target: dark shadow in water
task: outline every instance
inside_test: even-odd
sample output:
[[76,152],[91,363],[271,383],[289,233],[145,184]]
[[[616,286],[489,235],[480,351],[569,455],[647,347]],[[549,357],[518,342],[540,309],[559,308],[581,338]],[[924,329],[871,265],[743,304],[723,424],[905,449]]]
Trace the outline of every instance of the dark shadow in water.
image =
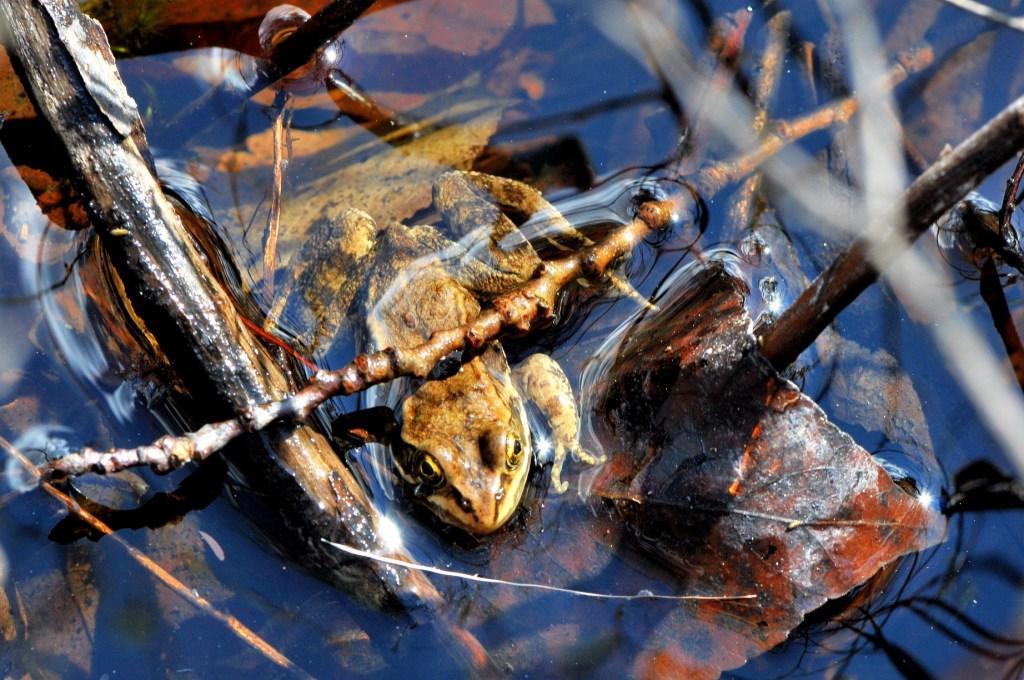
[[[227,475],[227,466],[220,457],[212,457],[205,462],[172,492],[159,492],[139,507],[128,509],[114,509],[92,500],[71,485],[68,492],[83,508],[115,530],[148,528],[153,529],[178,521],[189,512],[207,507],[220,493]],[[52,528],[48,536],[50,540],[63,545],[69,544],[83,538],[98,542],[104,535],[73,514],[69,514]]]

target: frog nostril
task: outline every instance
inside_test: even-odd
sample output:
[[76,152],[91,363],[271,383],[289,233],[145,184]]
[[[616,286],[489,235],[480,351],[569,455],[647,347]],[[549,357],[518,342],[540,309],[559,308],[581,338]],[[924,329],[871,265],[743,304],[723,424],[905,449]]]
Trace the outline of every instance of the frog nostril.
[[478,447],[480,458],[484,465],[493,470],[497,467],[500,460],[499,451],[503,451],[503,447],[498,446],[495,441],[496,437],[494,432],[488,431],[480,436],[478,440]]

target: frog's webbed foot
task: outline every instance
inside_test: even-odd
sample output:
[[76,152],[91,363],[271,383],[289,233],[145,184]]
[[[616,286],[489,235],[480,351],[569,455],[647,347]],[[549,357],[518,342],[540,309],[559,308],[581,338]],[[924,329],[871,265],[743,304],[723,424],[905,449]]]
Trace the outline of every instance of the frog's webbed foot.
[[563,370],[552,358],[544,354],[535,354],[513,369],[513,377],[521,394],[535,404],[542,412],[548,421],[553,437],[552,447],[554,454],[551,481],[555,493],[564,493],[569,486],[561,477],[565,460],[570,453],[574,460],[590,465],[604,463],[604,456],[596,456],[584,451],[579,442],[579,416],[570,384]]
[[[485,225],[491,225],[488,244],[495,268],[514,273],[508,285],[499,290],[491,290],[476,284],[467,286],[485,292],[504,292],[529,278],[539,262],[533,249],[506,213],[517,215],[524,219],[540,217],[539,236],[558,250],[569,252],[576,248],[593,245],[593,241],[577,229],[536,189],[519,181],[476,172],[455,171],[443,175],[435,187],[435,204],[445,216],[456,238],[462,238]],[[638,292],[626,278],[612,272],[603,277],[617,293],[648,309],[657,309]],[[487,274],[476,274],[476,279],[487,278]]]

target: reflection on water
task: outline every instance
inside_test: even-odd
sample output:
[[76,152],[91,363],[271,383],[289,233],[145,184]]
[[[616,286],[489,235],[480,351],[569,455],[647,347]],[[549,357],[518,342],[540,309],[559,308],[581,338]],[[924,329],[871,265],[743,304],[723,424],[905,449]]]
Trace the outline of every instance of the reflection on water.
[[[390,107],[442,119],[453,104],[471,112],[452,116],[475,132],[447,137],[444,152],[421,145],[438,158],[412,174],[399,160],[411,147],[391,147],[343,116],[318,81],[295,93],[283,187],[282,260],[288,270],[313,226],[303,217],[350,207],[371,210],[377,222],[436,223],[427,177],[471,159],[491,136],[482,169],[531,179],[576,227],[593,238],[632,218],[637,198],[671,192],[692,198],[668,235],[643,242],[620,270],[642,297],[659,306],[709,261],[720,261],[748,284],[747,311],[756,323],[771,323],[835,252],[792,210],[770,205],[786,188],[765,186],[762,205],[741,225],[730,217],[739,192],[731,187],[711,197],[665,178],[665,167],[687,167],[729,156],[729,149],[671,100],[645,52],[620,26],[627,20],[619,3],[566,2],[522,3],[516,31],[470,23],[457,50],[436,37],[357,28],[331,64]],[[182,398],[115,354],[124,338],[99,321],[96,257],[80,261],[56,294],[34,295],[60,280],[85,238],[49,226],[4,154],[2,171],[4,233],[0,261],[13,276],[0,283],[6,304],[0,340],[0,434],[37,459],[83,445],[133,445],[201,419]],[[4,459],[4,510],[0,518],[0,566],[13,624],[0,658],[4,674],[49,669],[68,677],[94,677],[148,667],[154,675],[276,672],[212,618],[197,613],[155,584],[107,540],[64,548],[46,539],[62,514],[9,456]],[[789,642],[732,673],[737,677],[1004,675],[1020,668],[1024,532],[1016,512],[958,514],[945,544],[906,561],[871,587],[856,591],[829,616],[798,631]],[[427,675],[454,671],[431,632],[390,613],[365,611],[290,560],[274,553],[225,495],[174,524],[119,532],[222,609],[235,613],[312,674]],[[939,357],[928,334],[880,286],[863,295],[788,373],[829,417],[916,489],[921,502],[936,504],[951,492],[953,474],[974,460],[989,460],[1000,470],[1012,471]],[[273,92],[242,105],[227,95],[251,82],[250,58],[234,49],[208,48],[120,61],[130,89],[144,111],[162,180],[217,229],[246,287],[256,289],[271,183]],[[444,528],[393,494],[388,450],[376,443],[348,452],[388,519],[382,529],[422,563],[453,571],[609,593],[678,593],[679,582],[644,557],[590,495],[598,471],[569,464],[570,493],[551,495],[543,427],[534,427],[539,457],[521,512],[506,531],[480,542]],[[519,672],[539,675],[628,673],[653,632],[676,620],[668,603],[581,601],[561,592],[528,598],[496,585],[438,577],[438,588],[495,659]],[[610,290],[583,288],[558,310],[558,323],[536,337],[509,340],[505,346],[513,363],[542,348],[558,359],[578,392],[587,451],[610,454],[594,430],[595,396],[642,305]],[[788,118],[811,110],[831,91],[842,91],[841,73],[807,74],[805,60],[836,58],[793,49],[771,115]],[[132,481],[82,480],[84,493],[117,508],[173,491],[191,471],[162,479],[141,471]],[[666,3],[666,22],[688,21],[691,37],[723,28],[710,21],[734,9],[729,3]],[[937,62],[962,60],[961,45],[987,26],[952,13],[945,31],[931,30]],[[560,253],[550,242],[551,216],[516,216],[524,236],[550,257]],[[829,16],[794,4],[794,36],[817,42],[828,29]],[[803,143],[844,177],[844,149],[824,136]],[[915,117],[912,156],[935,146],[934,118]],[[748,44],[756,55],[768,13],[757,7],[749,13]],[[330,183],[343,158],[381,174]],[[315,360],[336,367],[352,357],[348,337]],[[981,330],[991,325],[972,288],[959,291]],[[913,32],[884,2],[875,8],[886,30]],[[1012,95],[992,85],[980,107],[992,114]],[[904,99],[937,86],[925,72],[898,93]],[[979,196],[1001,196],[1001,175],[982,185]],[[359,397],[332,403],[329,416],[359,407]],[[950,230],[940,224],[940,247],[955,245]],[[748,81],[758,69],[752,58],[739,66]],[[1008,288],[1011,308],[1019,308],[1022,293]],[[1001,65],[992,63],[993,83],[1005,80]],[[926,104],[900,99],[910,115]],[[209,84],[226,82],[223,91],[209,96]],[[62,644],[38,645],[44,633]],[[443,2],[433,20],[445,25]]]

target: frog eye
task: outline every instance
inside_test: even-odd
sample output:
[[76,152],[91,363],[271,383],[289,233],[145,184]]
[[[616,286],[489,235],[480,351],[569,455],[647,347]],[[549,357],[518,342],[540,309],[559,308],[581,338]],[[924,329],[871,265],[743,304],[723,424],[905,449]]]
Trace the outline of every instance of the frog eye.
[[422,482],[435,487],[440,486],[444,481],[444,473],[438,461],[430,454],[424,452],[420,453],[415,465],[415,471]]
[[521,440],[514,435],[510,434],[506,439],[506,466],[511,470],[515,470],[522,463],[524,451]]

